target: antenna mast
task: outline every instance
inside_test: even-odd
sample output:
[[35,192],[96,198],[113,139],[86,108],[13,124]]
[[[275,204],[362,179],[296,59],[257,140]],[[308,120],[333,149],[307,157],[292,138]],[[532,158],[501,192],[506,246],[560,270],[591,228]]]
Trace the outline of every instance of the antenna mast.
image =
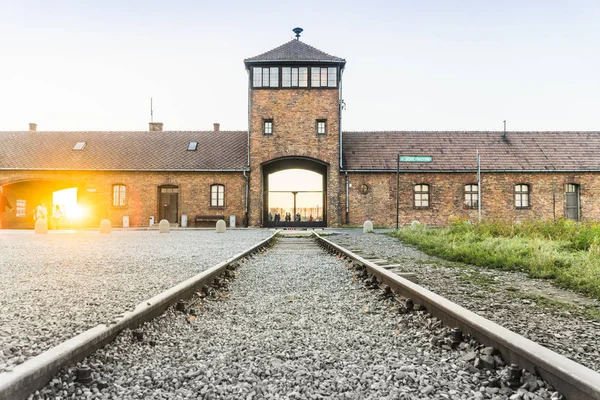
[[153,122],[153,105],[152,101],[153,101],[151,97],[151,122]]

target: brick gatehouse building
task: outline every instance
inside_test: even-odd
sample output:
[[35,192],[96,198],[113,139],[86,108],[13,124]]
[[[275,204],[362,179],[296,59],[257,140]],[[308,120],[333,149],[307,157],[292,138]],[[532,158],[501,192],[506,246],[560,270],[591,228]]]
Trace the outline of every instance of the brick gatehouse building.
[[[32,228],[35,206],[44,202],[49,213],[57,204],[63,211],[64,226],[98,226],[100,219],[109,218],[113,225],[145,226],[165,218],[172,223],[213,224],[216,217],[235,217],[237,225],[310,227],[356,225],[370,218],[376,225],[395,226],[397,214],[401,225],[417,220],[429,225],[445,225],[451,215],[477,221],[480,198],[483,219],[523,220],[528,218],[590,220],[600,220],[600,132],[342,132],[342,78],[346,61],[305,44],[298,38],[267,52],[245,60],[249,89],[249,125],[247,131],[221,131],[217,123],[211,131],[163,131],[163,123],[151,123],[147,132],[45,132],[31,124],[27,132],[0,132],[0,184],[13,209],[5,214],[5,228]],[[431,162],[409,162],[401,164],[401,175],[396,175],[398,155],[431,157]],[[481,189],[477,186],[476,151],[481,154]],[[71,200],[58,200],[57,193],[71,192]]]

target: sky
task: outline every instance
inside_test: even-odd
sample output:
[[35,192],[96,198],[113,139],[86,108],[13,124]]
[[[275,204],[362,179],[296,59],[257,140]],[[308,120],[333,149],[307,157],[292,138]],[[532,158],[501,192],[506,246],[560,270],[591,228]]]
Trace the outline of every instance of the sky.
[[27,130],[29,121],[38,123],[38,130],[147,130],[150,119],[150,98],[153,98],[154,121],[164,122],[164,130],[212,130],[212,124],[219,121],[222,130],[247,130],[247,74],[242,60],[272,49],[292,39],[294,26],[304,28],[301,40],[321,50],[348,60],[343,77],[343,131],[412,130],[502,130],[505,119],[508,131],[549,130],[600,130],[600,0],[548,1],[531,0],[477,1],[274,1],[105,1],[0,0],[0,131]]

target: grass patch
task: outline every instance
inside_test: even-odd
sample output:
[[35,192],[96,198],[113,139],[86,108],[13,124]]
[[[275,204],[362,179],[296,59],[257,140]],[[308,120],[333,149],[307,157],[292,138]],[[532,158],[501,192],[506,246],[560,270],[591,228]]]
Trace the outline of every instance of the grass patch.
[[403,241],[416,246],[427,254],[434,255],[447,260],[503,270],[522,271],[535,278],[551,279],[560,286],[578,291],[600,300],[600,224],[596,223],[577,224],[569,221],[546,222],[532,221],[514,225],[501,222],[493,222],[476,225],[460,222],[446,228],[434,229],[403,229],[390,234]]
[[584,306],[577,306],[573,304],[555,300],[540,295],[520,294],[510,296],[514,298],[525,299],[534,301],[536,306],[553,309],[557,311],[563,311],[578,315],[583,315],[590,319],[597,321],[600,321],[600,309],[588,305]]

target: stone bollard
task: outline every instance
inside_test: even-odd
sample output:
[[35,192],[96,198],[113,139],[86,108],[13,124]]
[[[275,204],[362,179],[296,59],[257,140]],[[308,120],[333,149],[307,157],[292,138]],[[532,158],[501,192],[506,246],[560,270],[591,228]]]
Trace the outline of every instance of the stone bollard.
[[216,232],[219,233],[225,233],[226,231],[226,225],[225,221],[221,219],[222,220],[218,220],[216,224]]
[[106,219],[102,219],[100,223],[100,233],[103,234],[110,234],[112,229],[111,223],[110,220]]
[[35,233],[38,234],[47,234],[48,232],[48,224],[46,219],[40,218],[42,219],[38,219],[35,223]]
[[170,224],[168,220],[164,219],[162,219],[159,223],[159,233],[170,233]]
[[411,229],[415,230],[419,228],[421,225],[421,223],[419,221],[415,220],[413,221],[412,221],[410,225]]
[[363,233],[372,233],[373,231],[373,225],[372,221],[368,220],[364,222],[363,229]]

